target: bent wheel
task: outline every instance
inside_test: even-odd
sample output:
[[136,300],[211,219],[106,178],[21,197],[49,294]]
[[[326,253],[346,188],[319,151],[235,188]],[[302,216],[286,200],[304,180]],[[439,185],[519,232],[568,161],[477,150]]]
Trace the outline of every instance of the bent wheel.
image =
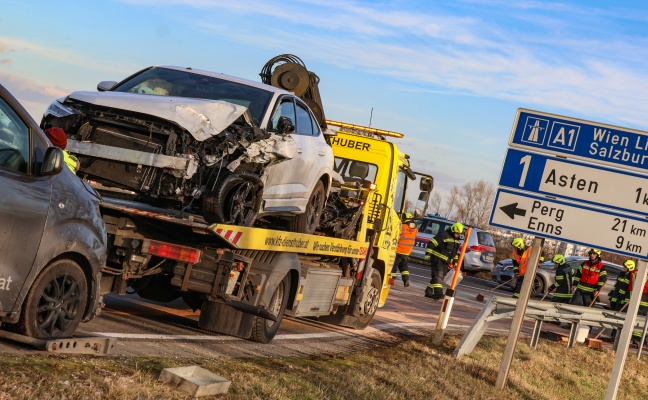
[[72,335],[78,326],[84,314],[88,300],[87,279],[81,268],[76,262],[66,259],[62,259],[54,262],[41,272],[34,282],[23,305],[18,325],[19,332],[28,336],[39,338],[53,338],[68,337]]
[[206,220],[211,223],[223,223],[242,226],[252,226],[256,219],[261,204],[262,192],[260,181],[257,175],[244,171],[236,171],[225,176],[218,182],[213,192],[203,198],[203,215]]
[[318,181],[310,196],[304,213],[296,216],[290,221],[290,231],[308,234],[313,233],[316,229],[318,227],[325,201],[325,189],[322,181]]
[[291,286],[289,273],[286,275],[276,288],[269,303],[267,308],[269,312],[277,316],[277,321],[274,321],[256,316],[254,323],[254,327],[252,333],[251,340],[262,343],[268,343],[273,339],[277,332],[282,321],[287,304]]

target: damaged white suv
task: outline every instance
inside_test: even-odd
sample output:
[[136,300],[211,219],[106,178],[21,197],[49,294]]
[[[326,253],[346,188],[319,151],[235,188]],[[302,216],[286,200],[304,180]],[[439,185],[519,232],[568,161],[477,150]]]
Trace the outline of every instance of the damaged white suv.
[[196,211],[202,214],[207,221],[250,226],[261,216],[278,216],[288,220],[290,230],[311,233],[315,230],[331,183],[334,161],[333,155],[312,112],[304,102],[289,92],[268,85],[221,74],[187,68],[154,66],[143,70],[118,83],[109,81],[99,83],[97,92],[80,91],[53,102],[44,113],[41,128],[55,126],[63,128],[68,136],[68,150],[78,156],[80,163],[79,175],[97,182],[100,187],[109,188],[155,206]]

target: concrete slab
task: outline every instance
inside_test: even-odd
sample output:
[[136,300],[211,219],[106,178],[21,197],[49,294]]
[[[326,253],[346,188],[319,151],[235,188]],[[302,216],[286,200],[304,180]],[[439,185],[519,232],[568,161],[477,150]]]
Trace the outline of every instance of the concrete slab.
[[186,367],[165,368],[159,376],[159,380],[174,386],[186,392],[195,397],[222,394],[227,392],[231,383],[232,382],[205,369],[198,366],[188,366]]

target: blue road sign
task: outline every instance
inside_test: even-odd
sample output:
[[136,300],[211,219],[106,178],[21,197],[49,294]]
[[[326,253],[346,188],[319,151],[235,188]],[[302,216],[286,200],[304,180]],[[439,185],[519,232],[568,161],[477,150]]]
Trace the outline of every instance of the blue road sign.
[[612,166],[629,168],[641,172],[648,172],[648,132],[641,131],[535,111],[518,108],[509,143],[511,147],[521,148],[554,154],[587,161],[595,161]]
[[616,170],[596,165],[562,159],[547,155],[508,148],[499,182],[500,186],[560,197],[599,206],[617,209],[626,212],[638,213],[644,215],[648,214],[648,176],[625,171]]
[[648,235],[648,221],[644,218],[636,216],[630,216],[589,207],[582,205],[504,189],[498,189],[490,221],[490,225],[543,237],[589,246],[616,253],[644,259],[648,259],[648,245],[645,240]]

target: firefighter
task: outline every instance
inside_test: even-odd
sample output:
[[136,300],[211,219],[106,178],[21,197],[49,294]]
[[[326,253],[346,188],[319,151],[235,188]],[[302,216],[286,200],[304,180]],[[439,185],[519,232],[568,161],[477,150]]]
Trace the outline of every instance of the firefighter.
[[513,248],[511,257],[514,268],[514,275],[517,279],[513,297],[515,298],[519,298],[522,285],[528,264],[530,255],[532,251],[532,246],[526,246],[522,238],[516,238],[512,240],[511,245]]
[[414,246],[416,236],[418,233],[416,226],[412,219],[412,214],[407,212],[403,214],[403,221],[401,229],[401,233],[397,249],[397,253],[391,275],[392,279],[396,277],[396,270],[401,271],[400,272],[404,287],[409,287],[410,283],[408,264],[408,260]]
[[632,289],[637,272],[635,262],[631,260],[626,260],[624,263],[625,271],[619,275],[615,284],[609,293],[608,296],[610,300],[610,308],[614,311],[619,311],[629,302]]
[[572,288],[572,281],[574,273],[572,267],[567,264],[563,255],[561,254],[556,254],[552,259],[556,268],[555,279],[555,283],[548,290],[549,292],[553,292],[552,302],[565,303],[569,303],[572,297],[571,286]]
[[570,304],[585,306],[590,306],[598,295],[607,279],[607,271],[601,259],[601,251],[597,249],[592,248],[588,251],[589,259],[582,263],[576,272],[573,280],[572,289],[573,296]]
[[44,131],[44,132],[50,141],[55,147],[59,147],[63,151],[64,157],[64,162],[72,172],[76,174],[79,167],[79,162],[77,158],[69,153],[66,149],[67,145],[67,136],[63,129],[56,127],[50,127]]
[[429,241],[427,245],[425,259],[429,259],[431,267],[431,279],[425,291],[425,296],[434,300],[438,300],[443,298],[442,285],[442,281],[449,268],[454,268],[454,265],[450,266],[451,264],[455,264],[458,258],[458,251],[460,247],[460,237],[464,230],[464,226],[460,222],[456,222],[448,229],[439,233]]

